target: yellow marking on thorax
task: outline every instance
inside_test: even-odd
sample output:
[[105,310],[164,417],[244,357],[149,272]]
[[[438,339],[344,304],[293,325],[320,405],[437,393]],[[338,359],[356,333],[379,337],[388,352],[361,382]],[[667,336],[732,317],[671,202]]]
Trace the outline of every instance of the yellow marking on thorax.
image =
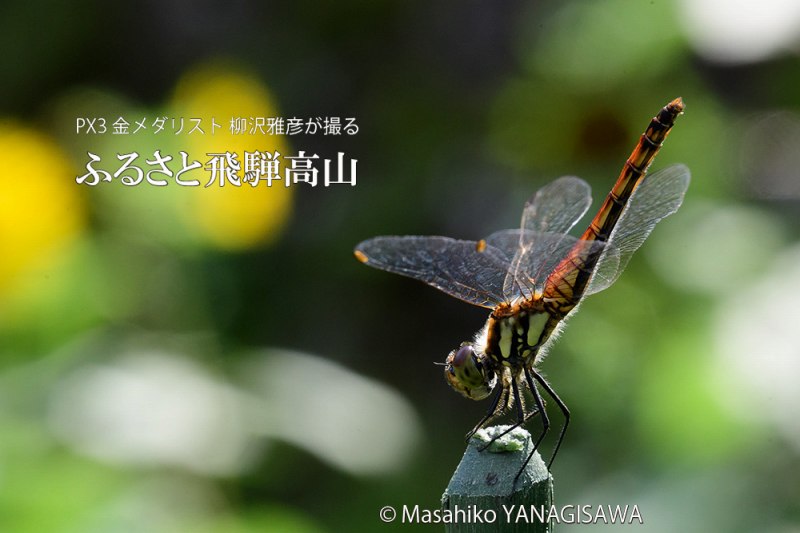
[[505,360],[509,358],[511,350],[513,331],[513,322],[517,321],[513,318],[500,320],[500,338],[498,343],[501,358]]
[[531,346],[536,346],[542,333],[547,325],[550,315],[546,313],[537,313],[531,315],[529,325],[527,343]]

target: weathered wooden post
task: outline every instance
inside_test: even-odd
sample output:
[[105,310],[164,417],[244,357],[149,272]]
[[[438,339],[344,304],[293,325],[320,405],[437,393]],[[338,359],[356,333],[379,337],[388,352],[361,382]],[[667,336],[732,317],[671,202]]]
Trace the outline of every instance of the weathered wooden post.
[[470,533],[485,532],[552,532],[551,527],[546,518],[553,501],[553,480],[537,451],[517,479],[515,479],[533,446],[529,433],[523,429],[518,428],[494,442],[483,451],[479,451],[497,435],[503,432],[508,426],[493,426],[479,431],[470,441],[463,457],[442,497],[442,511],[448,513],[452,519],[445,527],[446,532]]

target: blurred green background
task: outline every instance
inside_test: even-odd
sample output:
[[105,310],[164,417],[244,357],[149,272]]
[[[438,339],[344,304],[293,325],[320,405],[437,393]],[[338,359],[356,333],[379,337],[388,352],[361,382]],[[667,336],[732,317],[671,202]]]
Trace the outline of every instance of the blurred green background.
[[[379,507],[413,505],[434,509],[464,449],[463,436],[488,406],[465,401],[446,387],[436,363],[481,326],[487,314],[414,281],[365,268],[351,257],[356,242],[379,234],[437,234],[474,239],[517,225],[524,201],[537,188],[563,174],[579,174],[604,196],[648,120],[669,100],[681,95],[688,105],[653,168],[680,161],[692,168],[692,183],[682,210],[659,226],[613,288],[587,300],[542,367],[572,411],[574,421],[553,471],[558,504],[638,504],[647,531],[800,531],[800,90],[800,7],[781,0],[748,3],[713,0],[562,2],[309,2],[148,2],[110,5],[88,0],[68,3],[10,1],[0,7],[0,398],[0,532],[191,532],[439,530],[440,526],[382,525]],[[315,153],[331,158],[339,151],[359,161],[356,187],[191,188],[76,184],[92,151],[112,159],[116,153],[167,154],[254,150]],[[355,136],[212,136],[75,135],[77,117],[239,116],[356,117],[360,130]]]

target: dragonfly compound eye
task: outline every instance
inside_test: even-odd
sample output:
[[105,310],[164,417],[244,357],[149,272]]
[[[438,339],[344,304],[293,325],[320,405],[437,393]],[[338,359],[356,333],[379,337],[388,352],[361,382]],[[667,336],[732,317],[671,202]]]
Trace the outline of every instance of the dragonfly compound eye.
[[475,400],[485,399],[492,391],[496,383],[496,374],[485,364],[486,356],[475,352],[472,345],[466,344],[448,354],[445,366],[445,378],[449,385],[455,390],[466,397]]

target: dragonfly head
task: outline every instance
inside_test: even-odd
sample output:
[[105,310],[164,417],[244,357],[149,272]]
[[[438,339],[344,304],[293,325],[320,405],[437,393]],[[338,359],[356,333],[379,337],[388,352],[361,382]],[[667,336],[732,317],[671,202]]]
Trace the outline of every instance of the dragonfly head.
[[460,347],[449,354],[446,360],[444,373],[447,382],[453,389],[468,398],[475,400],[481,400],[489,396],[496,384],[497,380],[496,373],[488,366],[486,356],[475,351],[471,343],[463,343]]

